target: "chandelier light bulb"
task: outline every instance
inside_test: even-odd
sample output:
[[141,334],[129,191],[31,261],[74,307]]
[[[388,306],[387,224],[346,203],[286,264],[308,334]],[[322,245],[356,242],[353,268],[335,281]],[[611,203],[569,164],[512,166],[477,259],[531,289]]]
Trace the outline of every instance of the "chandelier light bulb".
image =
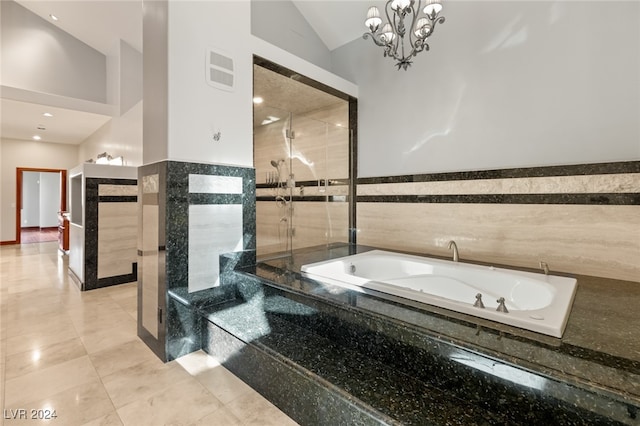
[[405,9],[410,6],[414,2],[410,0],[392,0],[391,6],[392,10],[397,11],[401,11]]
[[385,23],[383,27],[382,28],[382,37],[384,42],[388,44],[389,43],[390,43],[394,40],[395,36],[395,34],[392,27],[389,23]]
[[434,16],[438,14],[439,14],[442,9],[442,7],[441,0],[426,0],[426,4],[423,12],[429,16]]
[[376,32],[382,22],[379,12],[378,7],[373,6],[368,9],[367,18],[365,22],[366,27],[370,29],[372,32]]
[[422,17],[416,23],[415,29],[414,33],[417,38],[427,38],[425,37],[429,34],[431,27],[431,26],[430,22],[428,18]]

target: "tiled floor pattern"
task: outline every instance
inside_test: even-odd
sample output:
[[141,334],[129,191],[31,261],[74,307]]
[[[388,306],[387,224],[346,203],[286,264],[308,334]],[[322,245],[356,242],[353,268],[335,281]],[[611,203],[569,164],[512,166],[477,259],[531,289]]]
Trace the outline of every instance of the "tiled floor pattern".
[[[292,420],[252,389],[201,351],[191,354],[169,363],[162,363],[136,336],[136,283],[83,292],[67,276],[67,259],[58,252],[56,243],[0,246],[0,392],[3,414],[0,424],[9,425],[206,425],[296,425]],[[55,410],[56,418],[52,420],[32,420],[30,416],[47,414],[45,410]],[[27,419],[13,419],[25,414]]]

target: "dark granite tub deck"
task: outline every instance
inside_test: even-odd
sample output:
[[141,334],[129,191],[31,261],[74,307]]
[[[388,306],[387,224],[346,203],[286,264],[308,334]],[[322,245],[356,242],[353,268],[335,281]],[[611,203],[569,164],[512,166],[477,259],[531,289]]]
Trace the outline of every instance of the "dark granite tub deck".
[[299,274],[301,265],[370,250],[370,247],[337,244],[294,251],[293,255],[259,262],[226,273],[225,282],[235,288],[236,296],[198,304],[197,310],[204,319],[202,328],[204,349],[301,424],[527,424],[640,424],[640,316],[636,313],[640,294],[640,283],[579,276],[576,297],[563,339],[558,339],[376,292],[361,293],[313,281]]

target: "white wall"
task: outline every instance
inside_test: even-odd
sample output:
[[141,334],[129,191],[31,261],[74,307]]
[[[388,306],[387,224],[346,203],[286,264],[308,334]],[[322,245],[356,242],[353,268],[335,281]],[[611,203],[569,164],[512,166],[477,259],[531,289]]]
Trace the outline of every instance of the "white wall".
[[22,178],[22,195],[21,218],[21,228],[30,227],[40,227],[40,172],[24,172]]
[[60,210],[60,173],[42,172],[40,175],[40,189],[39,194],[40,202],[39,223],[41,228],[54,227],[58,226],[58,213]]
[[89,159],[96,159],[98,154],[106,152],[114,157],[120,156],[124,157],[125,165],[134,166],[138,166],[142,164],[143,112],[143,104],[140,100],[136,105],[121,116],[112,118],[78,146],[78,155],[76,160],[76,164],[84,162]]
[[252,34],[324,69],[331,70],[331,53],[294,4],[290,0],[276,1],[251,0],[251,28]]
[[114,157],[123,156],[126,165],[137,166],[142,165],[143,131],[143,111],[142,98],[143,78],[142,63],[143,59],[142,54],[126,43],[121,41],[118,48],[119,56],[109,57],[109,72],[110,76],[109,97],[116,107],[119,113],[86,139],[79,147],[79,153],[78,164],[91,159],[96,159],[98,154],[105,152]]
[[120,114],[124,114],[139,103],[142,99],[143,81],[143,74],[142,70],[143,64],[143,60],[142,53],[138,51],[125,42],[121,40],[119,52],[120,50],[119,88],[120,94],[119,98]]
[[28,168],[69,169],[77,165],[78,147],[73,145],[47,143],[32,141],[0,139],[0,178],[1,182],[0,193],[0,241],[15,241],[16,215],[16,171],[17,167]]
[[[252,94],[253,82],[252,74],[253,54],[261,56],[316,80],[353,95],[357,95],[357,86],[293,54],[251,35],[250,10],[251,4],[249,0],[205,2],[191,1],[167,2],[152,1],[144,3],[144,121],[143,163],[148,164],[166,159],[210,163],[226,164],[253,167]],[[234,59],[235,75],[235,87],[233,92],[220,90],[208,85],[205,79],[205,56],[208,48],[216,48]],[[213,141],[213,133],[221,132],[220,141]],[[168,46],[162,43],[168,38]]]
[[168,159],[168,100],[168,1],[143,0],[143,100],[144,104],[143,113],[143,164],[149,164]]
[[443,13],[447,22],[438,26],[430,42],[431,51],[420,53],[409,71],[398,71],[391,60],[383,57],[381,49],[368,40],[359,39],[333,52],[334,71],[359,85],[359,177],[467,170],[634,160],[640,159],[640,16],[640,2],[623,2],[548,2],[466,1],[446,3]]
[[[168,82],[168,113],[169,117],[168,140],[168,154],[170,159],[208,163],[217,163],[251,167],[253,163],[252,132],[252,59],[250,41],[250,3],[246,1],[185,2],[169,2],[168,40],[169,73]],[[232,92],[221,90],[208,85],[205,79],[205,60],[208,47],[221,51],[234,60],[235,86]],[[214,141],[213,134],[218,132],[222,135],[219,141]]]
[[12,1],[1,1],[1,46],[2,58],[1,65],[2,85],[38,92],[48,93],[98,102],[106,103],[106,57],[102,54],[16,3]]

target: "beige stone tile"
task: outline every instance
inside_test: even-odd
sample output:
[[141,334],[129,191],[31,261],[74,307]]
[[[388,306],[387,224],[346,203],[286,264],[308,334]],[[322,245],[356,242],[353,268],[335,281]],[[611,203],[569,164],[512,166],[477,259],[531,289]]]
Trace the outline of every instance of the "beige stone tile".
[[164,363],[139,339],[135,339],[130,341],[90,354],[90,358],[98,374],[102,377],[107,376],[117,371],[131,367],[142,362],[151,362],[155,361],[160,368]]
[[42,335],[66,332],[72,335],[76,335],[75,329],[72,322],[67,317],[59,315],[54,316],[50,319],[46,316],[38,316],[34,315],[20,320],[9,318],[7,337],[9,338],[35,334]]
[[5,377],[9,379],[13,378],[62,363],[71,360],[87,355],[85,348],[79,338],[74,338],[40,348],[19,353],[7,356],[6,363]]
[[257,392],[253,392],[240,397],[225,405],[232,413],[246,425],[271,425],[275,426],[292,425],[297,424],[271,403]]
[[137,333],[137,325],[136,320],[123,310],[119,308],[110,315],[103,315],[96,317],[87,317],[84,321],[74,320],[73,323],[79,335],[83,336],[91,334],[98,333],[103,331],[116,329],[121,330],[127,330],[133,334]]
[[108,414],[95,419],[89,422],[83,424],[82,426],[122,426],[123,424],[120,418],[115,410]]
[[29,419],[22,421],[12,421],[8,424],[15,425],[31,425],[43,423],[60,424],[67,426],[81,425],[105,416],[115,411],[113,405],[100,380],[96,379],[88,383],[74,387],[39,400],[30,401],[21,407],[31,410],[42,410],[50,416],[54,411],[56,418],[50,418],[50,421]]
[[105,387],[116,407],[120,408],[136,400],[149,398],[159,392],[174,387],[179,387],[183,381],[193,378],[177,364],[170,363],[166,364],[159,363],[154,360],[149,360],[115,372],[102,378]]
[[178,364],[190,374],[194,376],[201,374],[220,366],[220,365],[217,361],[202,350],[199,350],[183,356],[171,362]]
[[132,331],[128,326],[124,328],[106,329],[106,330],[81,336],[81,339],[88,353],[91,354],[138,339],[136,333]]
[[127,299],[131,299],[135,300],[137,297],[137,282],[130,283],[122,284],[104,288],[105,292],[114,300]]
[[180,382],[179,386],[172,386],[166,389],[156,392],[149,396],[138,399],[118,409],[118,413],[124,424],[129,425],[142,426],[147,425],[151,426],[160,425],[188,425],[214,412],[222,407],[222,403],[213,396],[200,384],[195,380],[191,378]]
[[7,337],[6,342],[6,354],[9,355],[29,351],[41,350],[48,346],[78,337],[78,335],[75,330],[63,329],[63,330],[49,334],[36,332],[12,337]]
[[244,424],[225,406],[224,406],[210,414],[200,419],[196,422],[191,425],[195,426],[235,426]]
[[197,380],[203,384],[213,395],[221,401],[226,404],[242,396],[255,392],[252,388],[221,365],[206,372],[201,373],[196,376]]
[[87,355],[82,357],[11,379],[6,380],[5,397],[5,406],[21,406],[30,401],[43,399],[56,394],[62,391],[91,382],[99,378]]

